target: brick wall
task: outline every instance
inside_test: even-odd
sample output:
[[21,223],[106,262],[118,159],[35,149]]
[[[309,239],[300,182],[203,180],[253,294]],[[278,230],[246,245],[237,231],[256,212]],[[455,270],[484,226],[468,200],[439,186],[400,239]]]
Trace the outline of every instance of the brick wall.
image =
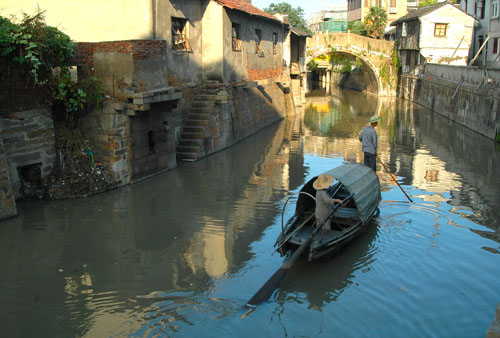
[[34,78],[26,71],[19,67],[12,66],[0,74],[0,112],[15,112],[46,107],[50,97],[50,92],[42,86],[35,84]]
[[275,78],[281,76],[282,72],[282,67],[280,66],[276,68],[258,69],[254,69],[249,66],[248,66],[247,70],[248,74],[248,81],[252,81],[268,79]]
[[115,52],[120,53],[133,54],[133,58],[134,60],[151,58],[154,55],[162,55],[166,54],[166,40],[125,40],[123,41],[113,41],[89,43],[90,42],[80,42],[75,44],[74,64],[80,65],[84,64],[90,67],[94,67],[93,54],[104,52]]

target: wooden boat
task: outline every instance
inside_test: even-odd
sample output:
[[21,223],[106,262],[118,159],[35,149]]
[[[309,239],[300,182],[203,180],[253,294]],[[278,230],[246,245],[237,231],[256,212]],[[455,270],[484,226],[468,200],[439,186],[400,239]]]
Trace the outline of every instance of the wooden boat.
[[[304,243],[309,242],[308,259],[313,260],[330,256],[336,252],[347,243],[364,231],[372,218],[377,216],[379,212],[378,206],[381,199],[379,178],[370,168],[361,164],[344,164],[322,174],[334,176],[335,181],[327,190],[331,197],[347,201],[343,207],[338,207],[330,213],[331,219],[331,230],[319,229],[318,225],[322,226],[325,220],[317,222],[315,215],[315,199],[316,191],[312,186],[317,177],[313,178],[304,185],[299,193],[294,214],[282,228],[282,231],[278,237],[275,245],[282,256],[294,251]],[[304,249],[303,253],[308,252]]]

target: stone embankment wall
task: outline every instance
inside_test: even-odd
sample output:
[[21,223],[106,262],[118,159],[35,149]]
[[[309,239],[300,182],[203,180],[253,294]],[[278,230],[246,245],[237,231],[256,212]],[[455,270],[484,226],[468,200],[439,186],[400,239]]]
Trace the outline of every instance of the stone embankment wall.
[[192,161],[206,156],[230,146],[248,136],[283,118],[286,114],[285,101],[291,98],[291,94],[285,94],[285,88],[277,84],[277,78],[254,81],[242,81],[238,83],[219,83],[218,81],[208,82],[195,89],[195,93],[191,98],[191,105],[184,121],[177,148],[177,155],[180,160]]
[[420,104],[433,111],[445,116],[450,119],[491,139],[499,141],[500,127],[500,70],[493,70],[478,68],[470,68],[463,66],[454,66],[431,64],[426,64],[418,75],[404,74],[401,77],[399,96],[406,99]]
[[10,179],[5,152],[2,139],[0,136],[0,219],[15,216],[17,213],[16,205]]
[[107,96],[104,106],[86,115],[82,122],[85,137],[90,140],[96,159],[104,165],[111,174],[108,180],[118,186],[129,184],[169,169],[176,168],[176,159],[172,121],[173,110],[182,96],[177,89],[168,85],[168,77],[166,53],[166,40],[128,40],[90,43],[77,43],[74,64],[89,70],[103,82],[103,93]]

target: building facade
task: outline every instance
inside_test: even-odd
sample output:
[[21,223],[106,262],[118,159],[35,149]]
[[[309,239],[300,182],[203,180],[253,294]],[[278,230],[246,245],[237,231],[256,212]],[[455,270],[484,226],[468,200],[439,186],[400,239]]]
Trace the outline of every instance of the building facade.
[[347,6],[340,6],[332,9],[325,10],[312,14],[309,19],[307,27],[314,33],[329,32],[343,32],[347,30]]
[[474,61],[474,65],[479,66],[484,66],[497,69],[500,68],[500,15],[499,0],[461,0],[460,7],[466,12],[475,17],[478,22],[474,31],[474,37],[472,47],[470,53],[470,59]]
[[388,24],[408,13],[408,5],[412,6],[415,2],[410,3],[406,0],[347,0],[348,7],[347,18],[347,22],[354,21],[363,21],[365,17],[369,12],[371,7],[380,7],[386,10],[388,18]]
[[454,65],[467,65],[469,51],[472,41],[475,19],[452,4],[444,2],[433,6],[427,6],[411,12],[390,24],[396,27],[396,38],[400,61],[403,73],[418,73],[424,63],[432,63]]
[[[107,100],[101,109],[88,115],[83,123],[85,135],[91,142],[94,153],[113,175],[112,179],[116,186],[132,183],[163,171],[175,168],[178,160],[195,160],[225,148],[284,117],[286,102],[294,97],[287,93],[286,85],[291,82],[289,72],[285,76],[283,42],[290,31],[288,25],[243,0],[183,0],[125,1],[110,0],[69,3],[63,0],[41,0],[35,5],[29,0],[15,2],[0,0],[0,15],[7,17],[24,12],[31,15],[43,9],[47,24],[58,28],[76,41],[76,53],[74,62],[80,77],[86,69],[101,79]],[[48,134],[51,138],[50,149],[45,151],[47,160],[24,164],[44,173],[49,170],[55,157],[53,132]],[[293,35],[288,65],[303,63],[305,49],[300,49],[302,36]],[[11,145],[4,139],[5,159],[11,168],[15,154],[10,153]],[[19,180],[13,190],[14,196],[23,182]],[[0,128],[5,131],[11,121],[4,121]]]

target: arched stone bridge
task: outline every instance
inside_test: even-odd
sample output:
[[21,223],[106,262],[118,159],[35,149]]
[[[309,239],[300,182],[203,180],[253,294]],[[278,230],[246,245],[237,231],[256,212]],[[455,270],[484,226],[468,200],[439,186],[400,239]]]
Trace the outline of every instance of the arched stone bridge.
[[[362,64],[363,80],[366,81],[364,90],[370,93],[381,96],[396,96],[397,82],[396,70],[392,68],[392,54],[394,45],[394,41],[379,40],[366,37],[351,33],[332,33],[327,32],[316,34],[307,40],[307,47],[306,64],[322,55],[327,56],[332,47],[337,52],[345,55],[353,60],[358,57]],[[323,73],[327,83],[329,84],[332,77],[333,69],[328,61],[316,61],[318,65],[318,70]]]

